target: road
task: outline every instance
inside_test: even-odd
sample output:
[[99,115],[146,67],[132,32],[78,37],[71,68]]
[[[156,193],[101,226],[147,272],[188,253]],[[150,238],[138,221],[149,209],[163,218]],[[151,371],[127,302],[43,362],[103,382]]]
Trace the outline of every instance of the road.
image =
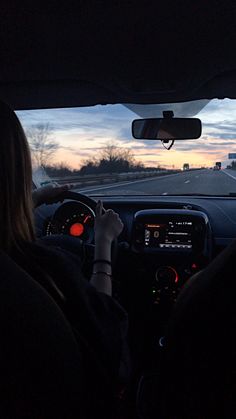
[[233,192],[236,193],[236,171],[228,170],[215,171],[208,169],[204,169],[202,170],[190,171],[182,172],[177,174],[145,179],[141,180],[122,182],[109,185],[89,187],[85,187],[79,190],[83,193],[90,195],[168,195],[195,194],[218,195],[226,195]]

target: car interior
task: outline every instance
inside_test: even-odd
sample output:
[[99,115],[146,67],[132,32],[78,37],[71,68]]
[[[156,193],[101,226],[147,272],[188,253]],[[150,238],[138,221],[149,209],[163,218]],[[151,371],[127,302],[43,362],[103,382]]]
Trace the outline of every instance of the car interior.
[[[125,227],[113,247],[113,296],[127,311],[129,318],[129,341],[132,363],[132,374],[124,396],[124,406],[119,418],[209,418],[220,411],[223,417],[235,417],[233,390],[224,383],[231,383],[232,378],[224,377],[224,371],[235,373],[233,362],[236,338],[235,327],[234,240],[236,236],[236,175],[234,163],[236,159],[236,48],[236,3],[232,1],[213,0],[156,2],[49,2],[43,5],[24,2],[4,2],[1,13],[0,74],[0,100],[8,104],[15,110],[27,133],[33,138],[31,128],[42,123],[52,123],[59,145],[50,163],[33,171],[33,189],[48,184],[72,183],[71,190],[63,194],[61,202],[35,208],[35,224],[38,238],[50,246],[61,245],[83,258],[85,275],[91,274],[94,243],[94,223],[96,202],[101,198],[105,209],[111,208],[118,213]],[[51,325],[42,317],[42,324],[60,331],[51,342],[44,341],[38,329],[39,371],[43,362],[49,363],[47,347],[52,346],[56,356],[46,384],[50,390],[52,377],[60,382],[60,394],[52,394],[52,404],[57,406],[57,417],[68,417],[74,386],[79,386],[80,354],[76,354],[76,345],[64,319],[62,329],[58,328],[60,313],[39,290],[38,301],[46,309],[37,314],[40,318],[48,310],[53,312]],[[23,311],[30,287],[29,278],[3,255],[0,261],[3,278],[23,276],[27,292],[8,290],[2,277],[2,316],[11,317],[11,304]],[[132,169],[98,171],[98,155],[104,147],[111,153],[123,147],[132,164]],[[197,360],[203,346],[207,368],[198,376]],[[209,396],[212,408],[197,409],[199,404],[208,405],[204,397],[213,382],[219,383]],[[53,163],[63,166],[68,159],[70,168],[64,174],[52,171]],[[224,403],[219,409],[216,400],[221,398],[227,386],[227,410]],[[17,381],[19,371],[17,365],[12,365],[11,378]],[[28,333],[23,322],[19,320],[18,341],[21,333]],[[26,361],[25,348],[19,348],[22,366]],[[167,336],[169,336],[169,352],[163,356]],[[231,256],[219,259],[231,245]],[[183,362],[187,353],[191,360],[186,367]],[[88,172],[88,165],[96,167],[97,172]],[[48,417],[55,417],[48,403]],[[191,286],[198,291],[188,296]],[[169,398],[166,402],[164,389],[168,389]],[[195,385],[190,385],[190,376],[195,378]],[[226,345],[229,355],[222,355]],[[61,244],[61,236],[68,238]],[[216,268],[210,268],[216,259]],[[2,376],[6,381],[7,369]]]

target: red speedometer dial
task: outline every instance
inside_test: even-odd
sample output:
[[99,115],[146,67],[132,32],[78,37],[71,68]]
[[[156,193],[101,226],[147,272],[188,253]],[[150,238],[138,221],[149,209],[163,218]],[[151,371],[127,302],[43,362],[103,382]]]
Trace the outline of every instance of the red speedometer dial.
[[83,224],[79,223],[75,223],[71,225],[69,231],[70,231],[70,235],[75,236],[73,237],[78,237],[82,235],[84,231],[84,227]]

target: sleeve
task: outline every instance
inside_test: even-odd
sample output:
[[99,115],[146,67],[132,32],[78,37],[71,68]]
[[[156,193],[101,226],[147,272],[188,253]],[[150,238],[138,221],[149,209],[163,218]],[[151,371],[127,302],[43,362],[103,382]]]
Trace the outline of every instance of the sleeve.
[[118,302],[111,297],[96,290],[94,286],[82,276],[81,268],[80,258],[63,249],[57,248],[57,259],[54,263],[55,268],[54,277],[57,278],[57,283],[65,296],[67,301],[66,308],[66,314],[78,337],[82,339],[87,349],[86,350],[93,362],[99,365],[99,369],[111,379],[115,381],[119,380],[124,382],[128,379],[130,371],[130,359],[127,341],[128,327],[128,315]]
[[128,381],[130,374],[131,370],[131,366],[130,355],[128,343],[128,325],[129,327],[128,318],[128,314],[118,302],[111,297],[107,295],[102,293],[98,293],[100,298],[105,301],[103,303],[108,305],[109,312],[113,312],[116,319],[117,325],[119,331],[118,332],[120,336],[120,347],[121,345],[120,354],[120,362],[118,375],[120,383],[125,383],[124,384]]
[[122,381],[126,381],[129,377],[130,363],[127,340],[128,330],[128,315],[118,302],[111,297],[103,293],[97,291],[95,287],[81,277],[78,282],[79,292],[73,295],[77,295],[80,301],[80,308],[75,300],[73,306],[77,312],[77,316],[84,316],[87,320],[84,325],[80,325],[80,330],[83,330],[83,334],[95,350],[100,359],[110,375]]

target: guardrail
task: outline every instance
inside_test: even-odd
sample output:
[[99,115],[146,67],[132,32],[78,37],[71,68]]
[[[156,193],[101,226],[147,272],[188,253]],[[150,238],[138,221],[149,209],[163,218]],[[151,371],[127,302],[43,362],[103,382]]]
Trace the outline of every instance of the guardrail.
[[51,181],[46,181],[41,183],[42,186],[49,183],[54,182],[61,184],[72,183],[74,188],[79,188],[87,186],[99,185],[103,184],[119,182],[133,180],[144,179],[150,177],[155,177],[178,173],[181,171],[179,170],[157,170],[155,171],[129,172],[125,173],[115,173],[95,175],[74,176],[60,177],[51,178]]

